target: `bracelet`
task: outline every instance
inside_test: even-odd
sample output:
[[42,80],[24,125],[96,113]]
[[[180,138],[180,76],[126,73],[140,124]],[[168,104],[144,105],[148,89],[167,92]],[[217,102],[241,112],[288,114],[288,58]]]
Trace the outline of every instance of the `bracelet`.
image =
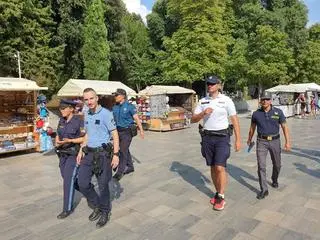
[[114,156],[119,156],[119,152],[115,152],[117,153],[113,153]]

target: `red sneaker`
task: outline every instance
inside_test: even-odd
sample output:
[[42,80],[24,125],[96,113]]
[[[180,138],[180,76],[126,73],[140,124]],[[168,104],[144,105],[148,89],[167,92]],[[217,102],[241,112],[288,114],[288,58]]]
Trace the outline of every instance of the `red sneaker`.
[[214,197],[210,199],[210,203],[213,205],[215,205],[216,199],[218,197],[218,193],[216,193]]
[[215,205],[214,203],[213,209],[219,211],[223,210],[226,202],[225,202],[224,198],[220,197],[222,196],[217,196],[217,197],[215,201]]

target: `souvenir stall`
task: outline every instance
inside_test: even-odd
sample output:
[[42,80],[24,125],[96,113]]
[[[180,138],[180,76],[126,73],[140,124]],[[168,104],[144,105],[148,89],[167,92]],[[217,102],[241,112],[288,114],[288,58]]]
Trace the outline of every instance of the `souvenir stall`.
[[137,104],[137,111],[142,122],[146,129],[156,131],[168,131],[182,129],[190,126],[192,113],[195,106],[196,98],[195,91],[185,88],[177,86],[171,86],[153,85],[143,90],[138,93]]
[[45,121],[43,120],[43,124],[40,128],[39,121],[41,114],[46,115],[45,111],[45,106],[40,107],[38,104],[38,94],[40,90],[47,90],[48,88],[44,87],[40,87],[33,81],[22,78],[1,78],[0,79],[0,154],[11,152],[34,149],[39,150],[39,131],[45,126]]
[[313,83],[304,83],[300,84],[279,85],[275,87],[265,90],[270,93],[272,97],[272,104],[283,111],[286,117],[295,116],[296,114],[300,114],[300,108],[301,110],[300,104],[298,100],[299,94],[304,94],[306,99],[307,105],[307,112],[309,112],[310,104],[310,97],[316,93],[320,91],[320,85]]
[[124,84],[120,82],[114,81],[107,81],[91,80],[75,79],[71,79],[66,82],[66,84],[58,91],[57,96],[60,98],[65,98],[70,99],[75,101],[79,101],[79,105],[76,110],[81,113],[83,109],[82,97],[84,89],[88,88],[92,88],[96,91],[99,96],[100,104],[105,107],[109,109],[112,107],[113,102],[113,97],[109,97],[119,88],[123,89],[127,92],[128,98],[136,96],[136,92]]

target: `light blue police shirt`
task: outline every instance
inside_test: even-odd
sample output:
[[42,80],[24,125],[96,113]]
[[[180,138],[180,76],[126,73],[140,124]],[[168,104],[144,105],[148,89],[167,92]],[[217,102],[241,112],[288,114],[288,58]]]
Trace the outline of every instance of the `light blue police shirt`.
[[137,113],[136,107],[132,104],[127,101],[125,101],[125,102],[121,104],[117,104],[113,106],[113,112],[117,127],[126,128],[130,127],[134,122],[133,116]]
[[96,110],[96,112],[92,113],[94,112],[89,111],[85,113],[85,129],[87,133],[88,139],[87,146],[93,148],[102,146],[103,143],[107,143],[110,142],[111,134],[112,131],[116,129],[115,121],[114,120],[113,113],[110,111],[100,106],[98,106]]

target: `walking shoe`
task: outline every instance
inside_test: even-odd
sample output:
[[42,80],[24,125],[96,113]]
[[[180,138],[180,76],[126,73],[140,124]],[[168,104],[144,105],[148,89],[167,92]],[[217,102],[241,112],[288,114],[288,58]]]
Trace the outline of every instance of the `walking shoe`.
[[95,208],[93,212],[90,214],[89,219],[90,221],[94,221],[98,219],[101,215],[101,212],[99,208]]
[[279,187],[278,182],[274,182],[270,185],[274,188],[278,188]]
[[104,227],[102,226],[106,225],[106,223],[110,220],[111,212],[105,212],[101,213],[101,214],[100,218],[96,224],[96,227],[99,228]]
[[222,199],[222,197],[218,195],[216,198],[215,203],[213,207],[213,209],[219,211],[223,210],[226,203],[224,199],[223,197]]
[[215,204],[216,200],[217,196],[218,198],[218,193],[217,191],[214,197],[210,199],[210,202],[213,206]]
[[260,200],[266,198],[264,197],[268,196],[269,192],[268,194],[268,191],[260,191],[262,192],[258,193],[257,198],[258,199]]
[[60,213],[57,217],[59,219],[63,219],[69,216],[73,211],[72,210],[70,211],[64,211]]
[[127,168],[123,173],[124,175],[129,174],[135,171],[134,170],[133,168]]

